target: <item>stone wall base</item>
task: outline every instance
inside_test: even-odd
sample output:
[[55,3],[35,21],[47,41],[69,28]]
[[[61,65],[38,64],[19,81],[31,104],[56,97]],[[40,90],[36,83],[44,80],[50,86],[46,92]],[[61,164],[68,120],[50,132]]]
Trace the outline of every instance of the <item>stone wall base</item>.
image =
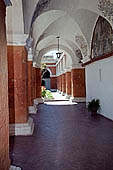
[[26,123],[22,123],[10,124],[9,127],[9,132],[10,136],[25,136],[32,135],[34,130],[34,126],[33,119],[29,117],[28,122]]
[[21,170],[21,168],[14,166],[10,166],[10,169],[8,170]]
[[86,98],[82,97],[78,97],[74,98],[72,97],[69,99],[73,102],[76,102],[81,103],[79,102],[83,103],[81,102],[86,102]]
[[34,99],[34,105],[38,105],[39,104],[37,99]]
[[66,99],[70,99],[71,97],[71,95],[67,95],[66,93],[65,97]]
[[37,114],[37,110],[38,110],[36,105],[32,106],[29,106],[28,111],[29,109],[29,114]]
[[43,104],[44,102],[42,98],[38,98],[34,100],[38,100],[36,101],[40,104]]

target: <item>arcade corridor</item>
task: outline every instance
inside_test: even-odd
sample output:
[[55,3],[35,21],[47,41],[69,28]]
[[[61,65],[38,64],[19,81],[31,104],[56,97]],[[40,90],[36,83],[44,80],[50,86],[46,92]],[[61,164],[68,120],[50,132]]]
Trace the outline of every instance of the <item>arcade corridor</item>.
[[[112,77],[113,69],[113,0],[0,0],[0,138],[0,170],[113,170],[113,75]],[[87,111],[86,107],[90,103],[95,103],[99,114],[96,116],[92,116]],[[48,102],[49,99],[53,100],[54,96],[51,96],[51,92],[56,92],[62,101],[54,101]],[[91,111],[96,111],[93,106]],[[43,85],[42,81],[46,82]],[[45,76],[43,75],[49,73]]]
[[77,105],[62,105],[59,101],[53,103],[43,104],[39,105],[39,110],[37,115],[32,116],[35,124],[35,128],[33,136],[21,137],[10,137],[10,155],[13,165],[18,165],[24,170],[113,170],[113,143],[112,145],[113,137],[113,122],[101,116],[92,116],[86,111],[85,104],[82,103]]

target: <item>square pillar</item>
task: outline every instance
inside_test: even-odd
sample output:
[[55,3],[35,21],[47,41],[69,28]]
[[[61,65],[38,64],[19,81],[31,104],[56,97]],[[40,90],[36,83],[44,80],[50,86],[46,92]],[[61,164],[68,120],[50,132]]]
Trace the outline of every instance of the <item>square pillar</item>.
[[51,75],[51,90],[56,91],[57,87],[57,78],[56,77],[52,77]]
[[5,22],[6,8],[4,2],[5,1],[0,0],[0,35],[0,170],[8,170],[10,166],[9,155],[9,120],[8,97],[8,76],[7,59],[7,52],[6,48],[7,44],[6,43],[6,33]]
[[78,69],[72,69],[71,73],[71,77],[72,91],[72,97],[73,101],[81,102],[85,102],[86,95],[85,80],[85,69],[80,68]]
[[36,68],[36,100],[39,104],[43,103],[42,97],[41,94],[41,68]]
[[8,73],[9,73],[8,77],[9,81],[8,80],[9,86],[9,113],[10,131],[10,135],[31,135],[33,132],[34,126],[33,121],[32,119],[28,117],[28,85],[27,81],[28,77],[27,60],[27,53],[24,46],[9,46],[7,47],[8,61]]
[[27,61],[28,73],[28,104],[29,114],[36,114],[37,112],[37,106],[36,106],[34,101],[36,98],[36,68],[33,67],[33,63],[30,59],[30,61]]
[[28,61],[27,63],[28,67],[28,106],[32,106],[33,105],[32,94],[32,69],[33,65],[32,61]]
[[32,67],[32,98],[33,102],[35,98],[36,100],[36,68],[34,67]]
[[66,72],[66,97],[67,99],[71,97],[71,72]]
[[57,89],[59,92],[59,75],[57,78]]
[[66,91],[66,83],[65,78],[65,74],[62,74],[62,95],[65,95]]
[[60,92],[60,76],[58,76],[57,79],[57,92],[61,93]]
[[41,69],[40,68],[36,68],[36,98],[41,98]]
[[59,88],[61,94],[62,91],[62,75],[60,75],[59,78]]

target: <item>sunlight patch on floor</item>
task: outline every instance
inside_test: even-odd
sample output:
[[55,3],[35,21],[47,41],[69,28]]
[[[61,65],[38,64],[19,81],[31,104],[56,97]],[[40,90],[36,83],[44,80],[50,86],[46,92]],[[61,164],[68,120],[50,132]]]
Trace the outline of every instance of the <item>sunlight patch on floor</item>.
[[49,102],[44,102],[44,104],[49,105],[77,105],[79,103],[68,101],[51,101]]

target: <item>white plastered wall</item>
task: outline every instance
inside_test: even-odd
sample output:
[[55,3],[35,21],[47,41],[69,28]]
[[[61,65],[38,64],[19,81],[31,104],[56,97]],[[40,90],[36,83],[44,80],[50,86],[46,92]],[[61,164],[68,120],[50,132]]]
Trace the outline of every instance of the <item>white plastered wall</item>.
[[7,9],[7,13],[6,17],[7,15],[6,19],[7,31],[8,34],[13,34],[11,33],[16,34],[23,34],[24,32],[24,27],[23,16],[22,1],[23,0],[17,0],[19,1],[12,0],[12,6],[8,7]]
[[7,44],[10,45],[22,45],[22,46],[26,44],[27,43],[25,43],[28,36],[27,34],[24,34],[24,26],[23,13],[22,0],[14,1],[16,0],[11,0],[12,4],[12,6],[8,7],[6,11],[6,23],[7,39]]
[[113,69],[113,55],[112,57],[98,61],[95,62],[91,64],[86,66],[86,100],[87,102],[94,98],[96,98],[100,99],[101,108],[100,113],[106,117],[112,119],[113,121],[113,75],[112,77]]

